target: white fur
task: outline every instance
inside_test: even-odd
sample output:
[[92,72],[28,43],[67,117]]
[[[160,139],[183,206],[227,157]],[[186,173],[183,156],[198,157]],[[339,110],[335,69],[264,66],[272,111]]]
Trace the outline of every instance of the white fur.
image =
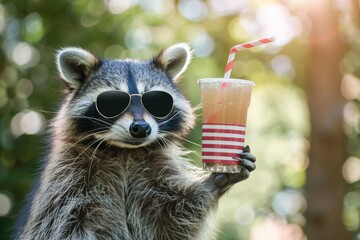
[[155,119],[145,112],[144,119],[151,127],[151,131],[150,135],[142,140],[143,142],[140,144],[135,145],[126,143],[126,141],[130,141],[134,139],[130,134],[129,130],[130,126],[133,122],[133,117],[129,114],[125,114],[118,120],[112,125],[109,131],[103,134],[95,134],[94,136],[99,139],[107,142],[113,145],[123,148],[137,148],[142,147],[148,145],[152,143],[157,139],[158,135],[158,126]]

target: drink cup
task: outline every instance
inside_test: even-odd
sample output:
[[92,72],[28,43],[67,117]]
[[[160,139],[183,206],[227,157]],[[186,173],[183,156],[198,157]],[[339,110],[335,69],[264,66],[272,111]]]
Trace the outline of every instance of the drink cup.
[[255,84],[251,81],[238,79],[224,78],[206,78],[198,80],[201,90],[201,99],[203,112],[202,115],[202,160],[204,170],[216,172],[233,173],[237,173],[241,171],[239,160],[234,159],[234,157],[239,158],[244,145],[246,126],[247,111],[250,103],[252,88]]

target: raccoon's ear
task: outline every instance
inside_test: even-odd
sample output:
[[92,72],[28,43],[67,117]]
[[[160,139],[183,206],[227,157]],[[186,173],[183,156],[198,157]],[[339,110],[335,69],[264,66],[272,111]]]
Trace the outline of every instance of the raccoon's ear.
[[176,82],[178,81],[179,77],[187,68],[191,60],[192,54],[189,45],[186,43],[180,43],[171,46],[165,50],[160,52],[153,60],[154,65],[162,69]]
[[72,90],[76,89],[81,86],[84,81],[88,78],[93,71],[97,70],[100,65],[100,59],[95,56],[91,53],[83,49],[79,48],[69,47],[71,48],[65,48],[58,51],[56,59],[57,67],[61,78],[70,89]]

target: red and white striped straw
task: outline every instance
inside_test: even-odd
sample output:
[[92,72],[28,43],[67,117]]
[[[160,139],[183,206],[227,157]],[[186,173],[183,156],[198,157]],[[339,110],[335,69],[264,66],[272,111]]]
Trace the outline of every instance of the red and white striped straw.
[[227,63],[225,70],[224,78],[230,78],[230,76],[234,60],[236,52],[251,48],[253,48],[253,47],[265,44],[275,41],[275,37],[270,37],[272,38],[266,38],[258,40],[245,43],[232,47],[230,51]]

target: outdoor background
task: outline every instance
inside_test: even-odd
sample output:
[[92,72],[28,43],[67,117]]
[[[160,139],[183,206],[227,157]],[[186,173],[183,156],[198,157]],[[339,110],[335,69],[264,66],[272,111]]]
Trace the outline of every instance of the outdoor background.
[[[248,180],[235,186],[220,202],[219,213],[219,233],[216,239],[287,240],[335,240],[360,239],[360,23],[359,2],[354,0],[206,0],[105,0],[101,1],[79,0],[56,1],[36,0],[0,0],[0,239],[8,239],[15,219],[30,188],[41,159],[46,151],[46,124],[56,114],[62,95],[62,85],[57,79],[54,58],[57,49],[67,46],[80,46],[103,58],[133,58],[148,59],[163,48],[178,42],[189,42],[194,50],[194,57],[180,84],[182,91],[190,100],[193,107],[200,103],[200,92],[197,79],[207,77],[222,77],[229,50],[233,45],[265,37],[276,36],[276,43],[237,53],[231,77],[252,80],[256,82],[248,119],[247,143],[257,157],[257,169]],[[201,110],[197,110],[198,122],[188,139],[196,144],[186,144],[187,148],[196,152],[192,156],[195,164],[200,166],[201,120]]]

